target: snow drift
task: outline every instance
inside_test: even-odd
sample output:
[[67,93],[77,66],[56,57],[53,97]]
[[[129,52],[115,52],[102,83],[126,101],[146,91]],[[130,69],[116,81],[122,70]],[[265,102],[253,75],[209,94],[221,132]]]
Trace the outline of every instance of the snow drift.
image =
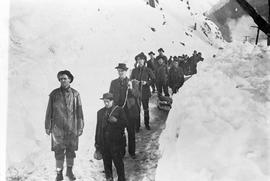
[[262,47],[254,47],[249,44],[230,44],[223,50],[218,53],[217,57],[207,61],[199,65],[198,74],[189,79],[180,90],[179,94],[173,96],[174,104],[167,120],[166,129],[162,134],[160,140],[160,148],[163,155],[159,162],[157,170],[156,181],[170,180],[201,181],[266,181],[270,179],[270,156],[269,158],[270,148],[269,95],[270,76],[269,78],[270,68],[270,50]]

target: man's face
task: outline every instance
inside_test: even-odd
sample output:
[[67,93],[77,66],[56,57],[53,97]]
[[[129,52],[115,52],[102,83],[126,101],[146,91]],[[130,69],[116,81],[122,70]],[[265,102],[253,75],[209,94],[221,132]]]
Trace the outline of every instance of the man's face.
[[104,104],[106,108],[111,108],[113,104],[113,100],[107,99],[102,100],[104,101]]
[[163,55],[163,51],[159,51],[159,54],[162,55]]
[[126,71],[122,69],[117,69],[119,77],[119,78],[124,79],[122,78],[126,78]]
[[154,55],[152,54],[150,54],[150,58],[153,59],[154,57]]
[[61,87],[66,88],[70,86],[71,79],[70,81],[69,77],[65,74],[63,74],[59,76],[59,80],[61,85]]
[[142,67],[144,64],[144,59],[139,58],[138,61],[139,66]]

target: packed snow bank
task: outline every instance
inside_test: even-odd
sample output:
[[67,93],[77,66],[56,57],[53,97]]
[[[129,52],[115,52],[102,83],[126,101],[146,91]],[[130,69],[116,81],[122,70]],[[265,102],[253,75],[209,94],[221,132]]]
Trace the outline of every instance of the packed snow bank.
[[270,105],[269,101],[270,67],[270,49],[259,47],[255,48],[249,44],[244,45],[240,44],[235,45],[231,44],[219,53],[215,59],[208,60],[199,66],[198,74],[189,79],[180,90],[178,94],[173,97],[174,103],[167,120],[166,127],[160,138],[160,148],[162,153],[162,157],[159,162],[157,170],[156,181],[172,180],[199,181],[266,181],[270,179],[270,118],[269,113]]
[[44,134],[44,120],[49,92],[59,86],[56,75],[59,70],[68,69],[74,74],[75,78],[72,86],[80,92],[85,116],[85,128],[84,133],[80,140],[79,160],[83,154],[86,159],[92,156],[96,117],[96,111],[103,106],[99,98],[109,87],[110,81],[117,76],[114,67],[120,62],[127,63],[130,69],[134,63],[134,56],[142,51],[146,53],[156,50],[161,47],[165,50],[165,55],[180,55],[185,52],[189,54],[195,49],[204,52],[214,52],[215,48],[209,44],[222,44],[223,42],[220,38],[214,39],[218,31],[214,25],[210,24],[211,30],[203,33],[201,29],[191,32],[189,27],[197,21],[198,27],[208,22],[202,15],[193,16],[187,8],[186,3],[176,0],[160,2],[159,8],[151,8],[142,0],[119,0],[115,1],[99,0],[63,1],[55,1],[11,0],[10,25],[9,79],[7,156],[8,166],[14,168],[16,173],[22,168],[28,172],[34,172],[34,169],[43,164],[44,167],[52,169],[47,162],[53,163],[53,153],[49,159],[45,153],[50,152],[50,138]]

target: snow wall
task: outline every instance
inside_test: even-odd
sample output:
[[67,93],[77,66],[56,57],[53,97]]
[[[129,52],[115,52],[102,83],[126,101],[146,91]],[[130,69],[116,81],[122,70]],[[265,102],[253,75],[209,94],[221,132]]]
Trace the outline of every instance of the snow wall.
[[[167,120],[165,129],[160,138],[160,149],[163,156],[159,161],[157,170],[156,181],[170,180],[199,181],[266,181],[270,180],[270,116],[269,112],[270,108],[270,92],[269,88],[270,82],[270,49],[260,45],[256,47],[248,43],[244,44],[235,42],[228,45],[218,53],[216,57],[199,64],[198,69],[198,74],[189,79],[180,90],[178,94],[173,97],[174,103]],[[266,41],[262,43],[266,46]]]

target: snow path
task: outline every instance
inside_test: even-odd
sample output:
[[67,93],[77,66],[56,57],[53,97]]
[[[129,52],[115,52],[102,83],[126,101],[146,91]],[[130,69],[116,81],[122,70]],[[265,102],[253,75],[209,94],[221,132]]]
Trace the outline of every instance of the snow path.
[[[141,180],[146,181],[151,181],[155,180],[155,173],[157,166],[158,161],[160,157],[159,148],[159,138],[162,131],[165,127],[165,122],[167,118],[168,113],[160,110],[156,107],[157,95],[153,95],[151,99],[149,104],[150,110],[150,122],[151,130],[149,131],[145,129],[144,124],[142,119],[140,132],[136,134],[136,152],[137,158],[134,160],[129,157],[128,152],[126,152],[126,156],[124,158],[125,170],[127,181],[137,181]],[[104,174],[103,163],[102,161],[98,161],[93,159],[93,155],[90,151],[89,145],[83,145],[81,144],[77,153],[77,158],[75,159],[74,172],[75,175],[79,181],[101,181],[105,180]],[[49,151],[50,148],[43,148],[49,152],[47,152],[41,156],[37,158],[38,160],[33,160],[33,162],[39,163],[37,167],[32,167],[32,169],[27,168],[26,170],[31,170],[27,173],[24,173],[24,175],[16,174],[16,169],[10,169],[10,172],[13,172],[13,177],[7,179],[11,181],[13,180],[42,181],[50,181],[55,179],[55,164],[53,152]],[[114,178],[117,175],[114,167]],[[65,174],[65,169],[63,173]]]

